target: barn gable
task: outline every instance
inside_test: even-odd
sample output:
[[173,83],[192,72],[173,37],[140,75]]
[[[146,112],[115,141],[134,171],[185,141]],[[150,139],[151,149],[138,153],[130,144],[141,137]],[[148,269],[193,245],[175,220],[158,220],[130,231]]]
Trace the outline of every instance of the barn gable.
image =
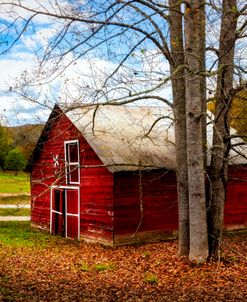
[[[113,207],[112,195],[113,181],[113,175],[104,166],[99,158],[83,136],[62,111],[55,107],[43,131],[32,156],[31,181],[32,211],[32,225],[44,228],[50,228],[50,232],[77,238],[79,238],[81,233],[88,237],[97,238],[102,241],[112,241],[113,233],[113,221],[112,217]],[[76,163],[74,159],[70,162],[71,172],[68,169],[66,156],[67,146],[75,149],[75,142],[79,147],[79,170],[78,174],[79,180],[75,179]]]

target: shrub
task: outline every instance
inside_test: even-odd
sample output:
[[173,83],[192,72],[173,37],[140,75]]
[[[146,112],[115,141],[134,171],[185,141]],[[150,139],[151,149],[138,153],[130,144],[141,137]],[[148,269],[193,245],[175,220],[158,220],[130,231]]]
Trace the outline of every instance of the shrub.
[[8,170],[16,171],[20,171],[24,170],[25,166],[26,166],[27,162],[22,153],[18,148],[16,148],[9,151],[9,152],[5,159],[5,169]]

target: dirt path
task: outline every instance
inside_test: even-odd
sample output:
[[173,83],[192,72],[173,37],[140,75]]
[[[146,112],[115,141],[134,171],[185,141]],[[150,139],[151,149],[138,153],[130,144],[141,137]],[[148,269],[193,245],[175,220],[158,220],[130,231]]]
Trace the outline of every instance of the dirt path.
[[0,197],[9,197],[14,196],[12,197],[19,196],[30,196],[30,193],[22,192],[24,193],[0,193]]
[[24,209],[29,209],[31,208],[30,205],[24,204],[15,204],[17,205],[11,204],[2,204],[1,206],[0,204],[0,209],[22,209],[26,208]]
[[31,217],[30,219],[30,216],[0,216],[0,221],[30,221]]
[[[0,221],[30,221],[30,216],[0,216]],[[1,204],[0,207],[0,209],[30,209],[30,204]],[[0,198],[3,197],[7,197],[30,196],[30,193],[22,192],[24,193],[0,193]]]

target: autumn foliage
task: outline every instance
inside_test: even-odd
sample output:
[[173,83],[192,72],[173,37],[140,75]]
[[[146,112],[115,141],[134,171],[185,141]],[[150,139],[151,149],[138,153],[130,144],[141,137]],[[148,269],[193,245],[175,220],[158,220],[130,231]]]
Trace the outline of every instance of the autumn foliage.
[[[173,241],[113,248],[73,241],[40,233],[34,233],[24,236],[24,243],[13,238],[8,242],[6,235],[4,240],[0,240],[0,301],[139,301],[247,301],[247,233],[229,234],[223,238],[221,262],[207,263],[200,265],[193,264],[185,258],[178,258],[174,256],[177,250],[177,242]],[[0,233],[4,233],[4,228],[0,228]]]
[[[246,88],[242,88],[244,89],[239,89],[232,101],[230,109],[230,113],[229,117],[230,121],[230,126],[236,130],[238,135],[247,142],[247,92]],[[208,104],[208,108],[211,112],[215,113],[215,100],[213,99],[211,100],[210,100]]]

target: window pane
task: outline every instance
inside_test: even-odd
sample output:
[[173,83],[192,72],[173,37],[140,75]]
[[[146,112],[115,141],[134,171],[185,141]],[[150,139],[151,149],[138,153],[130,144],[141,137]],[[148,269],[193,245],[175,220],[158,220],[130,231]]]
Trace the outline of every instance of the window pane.
[[78,167],[77,165],[70,165],[69,168],[69,178],[70,182],[74,183],[78,183],[79,182],[79,178]]
[[54,193],[53,198],[53,206],[52,204],[53,210],[54,210],[58,212],[62,211],[61,210],[60,205],[61,195],[61,191],[59,190],[54,190],[53,195]]
[[70,163],[73,162],[78,162],[78,147],[77,143],[72,143],[74,144],[69,144],[68,147],[68,153],[69,157],[68,159]]
[[67,177],[66,178],[66,182],[67,184],[74,183],[74,184],[79,183],[79,153],[78,155],[79,147],[79,142],[77,141],[73,141],[75,142],[65,142],[66,162],[66,173]]

